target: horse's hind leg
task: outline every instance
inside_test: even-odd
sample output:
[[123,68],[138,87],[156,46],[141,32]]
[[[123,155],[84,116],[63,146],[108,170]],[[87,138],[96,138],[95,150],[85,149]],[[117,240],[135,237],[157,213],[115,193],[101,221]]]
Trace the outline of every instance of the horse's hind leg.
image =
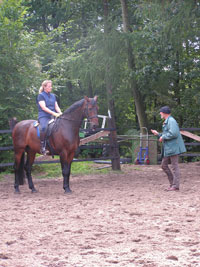
[[32,166],[35,158],[35,154],[37,153],[33,152],[31,152],[28,148],[27,151],[27,158],[25,166],[26,175],[28,180],[29,189],[31,189],[32,193],[38,192],[37,191],[34,186],[32,177],[31,172]]
[[14,189],[15,187],[15,193],[20,193],[19,186],[19,185],[23,185],[24,183],[24,151],[22,150],[21,150],[16,153],[15,151],[15,162],[14,166],[15,176]]

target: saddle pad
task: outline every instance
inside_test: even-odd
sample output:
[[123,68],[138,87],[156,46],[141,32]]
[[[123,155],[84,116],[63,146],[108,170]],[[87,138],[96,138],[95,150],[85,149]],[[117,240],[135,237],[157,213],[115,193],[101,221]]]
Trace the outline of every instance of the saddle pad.
[[33,124],[33,125],[36,129],[37,131],[37,135],[39,139],[40,137],[40,133],[39,126],[39,122],[37,121],[36,120]]
[[37,121],[36,120],[33,124],[33,125],[36,129],[37,126],[39,126],[39,122]]

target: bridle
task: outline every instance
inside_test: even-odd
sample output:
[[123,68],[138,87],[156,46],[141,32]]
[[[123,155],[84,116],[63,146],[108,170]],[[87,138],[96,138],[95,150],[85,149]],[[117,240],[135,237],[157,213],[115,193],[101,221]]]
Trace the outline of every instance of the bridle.
[[[88,102],[87,102],[84,112],[86,117],[88,121],[88,123],[92,123],[89,121],[94,118],[98,118],[98,115],[90,116],[89,115],[89,107]],[[91,109],[97,109],[97,106],[95,105],[93,105]]]

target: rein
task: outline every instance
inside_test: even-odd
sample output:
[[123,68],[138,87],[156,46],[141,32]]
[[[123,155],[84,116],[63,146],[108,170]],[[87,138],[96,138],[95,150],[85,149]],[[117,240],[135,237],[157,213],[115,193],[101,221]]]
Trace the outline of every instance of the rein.
[[[89,115],[88,108],[88,104],[87,102],[86,109],[85,107],[84,112],[88,121],[89,124],[90,122],[90,120],[94,118],[98,118],[98,115],[90,116]],[[58,119],[62,119],[70,121],[78,122],[82,122],[82,120],[75,120],[67,118],[62,115],[60,116],[57,118],[56,117],[56,121]]]
[[56,117],[56,121],[60,119],[71,121],[77,122],[81,122],[83,120],[77,120],[71,119],[64,117],[62,115],[60,116],[57,118]]

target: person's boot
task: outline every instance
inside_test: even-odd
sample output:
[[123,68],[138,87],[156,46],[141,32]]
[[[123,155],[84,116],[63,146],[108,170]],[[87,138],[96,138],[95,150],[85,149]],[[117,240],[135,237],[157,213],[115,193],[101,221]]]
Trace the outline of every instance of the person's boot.
[[46,146],[45,133],[41,132],[40,135],[40,152],[42,155],[46,155],[47,150],[46,152]]

